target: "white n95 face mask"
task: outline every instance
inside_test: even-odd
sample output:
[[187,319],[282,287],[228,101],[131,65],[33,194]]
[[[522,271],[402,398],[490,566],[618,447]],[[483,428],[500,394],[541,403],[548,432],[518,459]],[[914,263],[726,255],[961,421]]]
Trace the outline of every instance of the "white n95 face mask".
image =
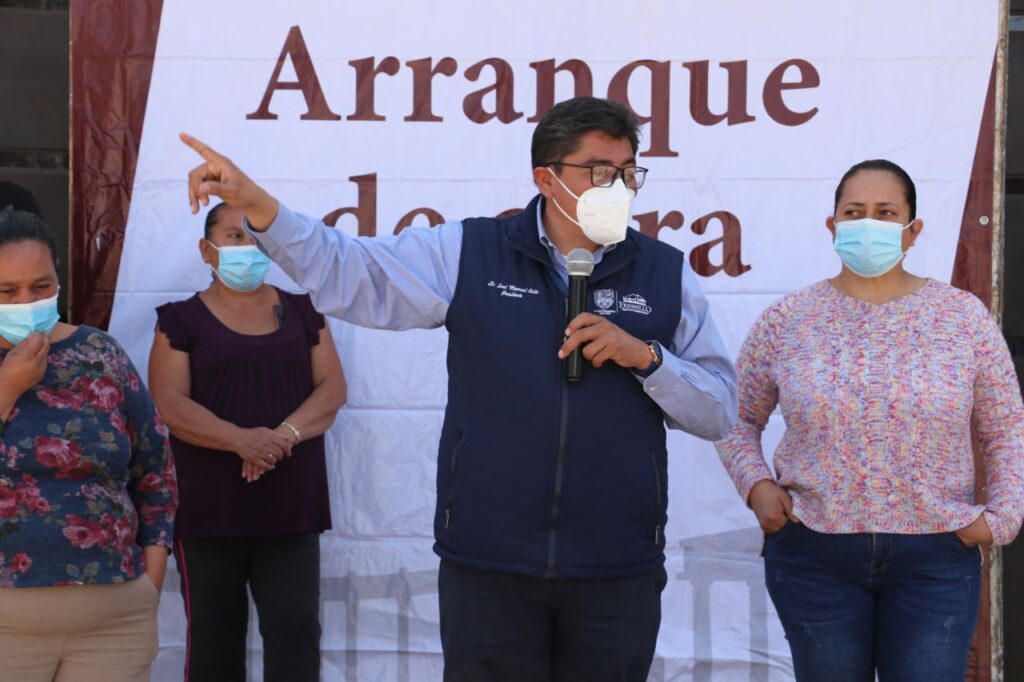
[[570,195],[577,199],[577,219],[572,218],[552,197],[553,203],[566,218],[578,226],[589,240],[600,245],[609,245],[624,241],[627,232],[635,191],[628,188],[620,177],[609,187],[591,187],[578,196],[570,190],[552,170],[547,169]]

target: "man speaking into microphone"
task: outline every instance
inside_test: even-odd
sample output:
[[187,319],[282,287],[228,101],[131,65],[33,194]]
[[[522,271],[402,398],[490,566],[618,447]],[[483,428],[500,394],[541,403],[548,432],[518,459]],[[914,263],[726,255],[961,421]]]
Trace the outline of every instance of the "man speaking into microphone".
[[[736,416],[736,379],[699,284],[680,251],[628,228],[634,198],[647,172],[636,164],[638,125],[629,108],[609,100],[581,96],[558,104],[537,124],[532,141],[533,178],[539,192],[522,213],[501,219],[475,218],[428,228],[408,227],[397,236],[354,238],[283,206],[224,157],[188,135],[181,136],[205,161],[189,174],[189,196],[193,213],[213,195],[246,212],[248,227],[268,255],[310,293],[318,311],[362,326],[392,329],[447,327],[449,391],[438,456],[435,550],[440,557],[439,600],[446,681],[644,681],[651,665],[660,623],[667,499],[666,425],[710,441],[725,437]],[[568,320],[569,269],[566,254],[584,248],[594,265],[585,278],[584,311]],[[567,359],[577,350],[587,362],[570,378]]]

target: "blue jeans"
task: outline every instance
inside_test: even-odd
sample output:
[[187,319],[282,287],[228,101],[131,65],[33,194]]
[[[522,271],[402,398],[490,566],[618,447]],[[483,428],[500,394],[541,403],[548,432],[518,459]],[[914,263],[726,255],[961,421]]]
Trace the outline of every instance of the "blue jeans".
[[792,652],[796,679],[800,682],[873,682],[877,671],[879,682],[963,682],[978,609],[980,592],[980,550],[965,546],[954,533],[918,535],[874,534],[822,534],[801,525],[789,523],[765,538],[766,586],[781,620]]

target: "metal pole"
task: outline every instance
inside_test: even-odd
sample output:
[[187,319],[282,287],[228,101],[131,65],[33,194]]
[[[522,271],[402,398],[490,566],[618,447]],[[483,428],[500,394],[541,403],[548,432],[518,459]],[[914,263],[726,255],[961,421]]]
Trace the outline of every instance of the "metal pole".
[[[1000,327],[1002,320],[1002,296],[1004,263],[1003,259],[1005,227],[1004,193],[1005,181],[1007,86],[1010,0],[1000,0],[997,46],[995,60],[994,128],[992,240],[992,284],[991,311]],[[991,682],[1004,682],[1003,591],[1003,569],[1001,548],[993,547],[990,554],[989,595],[990,604]]]

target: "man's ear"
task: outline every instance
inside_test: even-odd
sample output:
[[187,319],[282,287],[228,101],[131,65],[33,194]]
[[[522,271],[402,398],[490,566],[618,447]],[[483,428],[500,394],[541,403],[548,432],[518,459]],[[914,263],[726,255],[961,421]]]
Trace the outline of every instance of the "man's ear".
[[550,199],[554,191],[554,187],[557,183],[549,167],[538,167],[533,169],[533,179],[538,190],[546,199]]

